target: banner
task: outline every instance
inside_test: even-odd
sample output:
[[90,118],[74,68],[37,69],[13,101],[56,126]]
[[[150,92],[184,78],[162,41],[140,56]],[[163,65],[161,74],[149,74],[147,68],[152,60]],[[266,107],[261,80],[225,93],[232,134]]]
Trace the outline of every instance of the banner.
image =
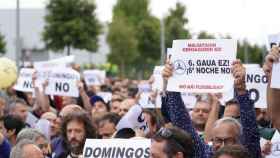
[[62,68],[58,69],[52,70],[49,76],[49,83],[47,87],[46,88],[46,94],[52,95],[67,96],[78,97],[79,95],[79,93],[77,85],[77,81],[80,80],[80,74],[76,71],[70,68]]
[[149,129],[147,123],[144,118],[142,107],[140,105],[136,104],[137,105],[132,106],[129,110],[121,119],[117,125],[116,128],[118,130],[125,128],[130,128],[136,130],[134,129],[139,129],[143,130],[146,135],[149,131]]
[[85,81],[87,85],[97,85],[97,86],[101,85],[105,83],[106,75],[106,71],[102,70],[85,70],[83,73]]
[[22,68],[20,71],[19,76],[16,83],[14,87],[15,90],[25,92],[33,92],[34,90],[34,88],[32,84],[32,76],[35,71],[34,69],[26,68]]
[[246,87],[248,90],[250,94],[250,98],[254,101],[255,105],[255,108],[267,108],[266,93],[267,89],[268,79],[265,75],[261,67],[246,67]]
[[83,154],[83,158],[150,158],[150,152],[151,140],[149,139],[142,139],[138,138],[140,139],[87,139],[84,146]]
[[172,50],[171,62],[174,68],[173,76],[169,79],[167,87],[168,91],[182,92],[195,93],[215,93],[226,92],[230,90],[233,86],[233,78],[231,72],[231,64],[236,58],[236,54],[237,44],[235,40],[229,39],[217,39],[215,40],[174,40]]

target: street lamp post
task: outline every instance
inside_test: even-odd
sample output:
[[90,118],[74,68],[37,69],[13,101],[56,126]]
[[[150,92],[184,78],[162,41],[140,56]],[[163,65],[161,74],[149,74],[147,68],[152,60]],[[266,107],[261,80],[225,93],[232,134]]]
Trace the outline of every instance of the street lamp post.
[[21,47],[20,32],[20,0],[17,0],[16,15],[16,62],[17,66],[20,66],[20,61],[21,51]]

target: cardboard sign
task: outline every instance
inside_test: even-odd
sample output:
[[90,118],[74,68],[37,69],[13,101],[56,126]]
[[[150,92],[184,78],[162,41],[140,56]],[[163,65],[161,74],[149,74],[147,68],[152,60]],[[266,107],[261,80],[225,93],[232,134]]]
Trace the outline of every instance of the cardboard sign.
[[280,156],[280,135],[278,130],[277,129],[273,136],[271,140],[272,146],[271,150],[271,154],[265,157],[268,158],[279,158]]
[[118,130],[125,128],[130,128],[136,130],[134,129],[139,129],[143,130],[146,135],[149,131],[149,129],[147,123],[144,118],[142,107],[139,105],[137,104],[135,105],[129,109],[129,110],[121,119],[117,125],[116,128]]
[[261,67],[247,67],[246,70],[246,87],[248,90],[250,94],[250,98],[254,101],[255,105],[255,108],[266,108],[267,106],[266,95],[268,80],[267,75],[266,77]]
[[161,91],[163,90],[163,83],[162,72],[164,68],[164,66],[155,66],[153,73],[154,81],[152,85],[152,90],[156,90]]
[[48,69],[60,67],[67,67],[70,63],[74,62],[74,56],[72,55],[70,56],[68,56],[60,58],[47,61],[35,62],[34,63],[34,68],[37,69],[44,69],[48,68]]
[[32,84],[32,76],[35,71],[34,69],[26,68],[22,68],[20,71],[19,76],[17,80],[17,82],[15,86],[14,87],[15,90],[25,92],[33,92],[34,90],[34,88]]
[[97,95],[103,98],[103,99],[107,104],[110,100],[111,102],[112,97],[112,93],[108,92],[98,92]]
[[142,139],[138,138],[140,139],[87,139],[84,148],[83,153],[83,157],[86,158],[150,158],[150,152],[151,140],[149,139]]
[[46,88],[46,94],[52,95],[67,96],[78,97],[79,95],[79,93],[77,85],[77,81],[80,80],[80,74],[76,71],[70,68],[61,68],[51,71],[49,78],[49,83],[47,87]]
[[102,70],[87,70],[83,72],[85,81],[87,85],[101,85],[105,83],[106,75],[106,71]]
[[169,79],[167,87],[168,91],[182,92],[195,93],[215,93],[226,92],[233,88],[233,78],[231,72],[231,64],[236,58],[237,41],[230,39],[217,39],[215,40],[174,40],[172,50],[171,62],[174,68],[173,76]]

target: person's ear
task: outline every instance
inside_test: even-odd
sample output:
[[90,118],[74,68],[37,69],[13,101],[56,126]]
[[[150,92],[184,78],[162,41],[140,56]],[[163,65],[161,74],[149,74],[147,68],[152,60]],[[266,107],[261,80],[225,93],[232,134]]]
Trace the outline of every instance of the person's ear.
[[184,158],[184,156],[183,152],[177,152],[175,158]]

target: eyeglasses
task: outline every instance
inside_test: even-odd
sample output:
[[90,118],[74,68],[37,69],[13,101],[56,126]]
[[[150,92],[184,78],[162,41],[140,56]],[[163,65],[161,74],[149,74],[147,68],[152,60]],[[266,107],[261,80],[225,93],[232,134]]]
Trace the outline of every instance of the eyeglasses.
[[232,145],[236,143],[236,140],[233,138],[219,138],[215,137],[217,138],[213,138],[213,140],[212,140],[214,144],[219,145],[223,145],[221,144],[228,145]]

